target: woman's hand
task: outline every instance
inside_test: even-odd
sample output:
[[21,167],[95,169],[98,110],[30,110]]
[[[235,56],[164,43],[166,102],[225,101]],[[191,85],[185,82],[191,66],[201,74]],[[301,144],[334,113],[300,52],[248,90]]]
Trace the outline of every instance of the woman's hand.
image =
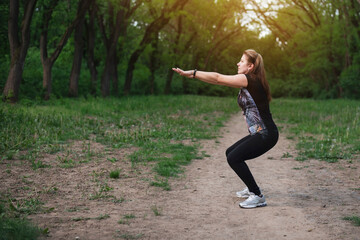
[[179,68],[172,68],[172,70],[176,72],[182,76],[189,78],[193,78],[194,70],[191,70],[185,71]]

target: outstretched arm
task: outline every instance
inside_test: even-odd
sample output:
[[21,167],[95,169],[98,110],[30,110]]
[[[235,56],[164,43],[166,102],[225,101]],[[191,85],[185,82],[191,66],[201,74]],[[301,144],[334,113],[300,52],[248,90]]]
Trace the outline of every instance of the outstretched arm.
[[[214,72],[196,71],[195,78],[208,83],[216,85],[222,85],[237,88],[247,87],[248,83],[246,76],[243,74],[229,75],[225,75]],[[181,69],[177,68],[172,68],[173,70],[182,76],[184,76],[190,78],[194,78],[194,71],[196,70],[191,70],[185,71]]]

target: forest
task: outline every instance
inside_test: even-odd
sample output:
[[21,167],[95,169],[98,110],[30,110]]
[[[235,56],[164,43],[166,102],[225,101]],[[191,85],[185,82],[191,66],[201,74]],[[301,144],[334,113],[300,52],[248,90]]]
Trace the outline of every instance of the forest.
[[131,95],[194,94],[216,96],[228,96],[234,94],[234,89],[208,85],[187,79],[181,79],[171,71],[171,67],[180,67],[184,69],[195,69],[231,74],[236,74],[236,64],[241,57],[243,51],[250,48],[256,50],[262,54],[273,97],[314,98],[318,99],[341,98],[360,99],[360,0],[354,0],[140,0],[11,0],[0,3],[0,54],[0,87],[3,101],[16,102],[22,99],[33,100],[48,100],[52,98],[75,97],[115,97]]

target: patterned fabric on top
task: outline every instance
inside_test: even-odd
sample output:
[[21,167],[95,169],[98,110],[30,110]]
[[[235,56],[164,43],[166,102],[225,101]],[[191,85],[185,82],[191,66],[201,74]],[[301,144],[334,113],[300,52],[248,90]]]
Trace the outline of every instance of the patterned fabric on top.
[[266,129],[265,125],[261,117],[258,109],[256,105],[254,100],[247,89],[246,88],[242,88],[239,92],[238,97],[238,105],[242,108],[243,112],[248,128],[249,134],[253,135]]

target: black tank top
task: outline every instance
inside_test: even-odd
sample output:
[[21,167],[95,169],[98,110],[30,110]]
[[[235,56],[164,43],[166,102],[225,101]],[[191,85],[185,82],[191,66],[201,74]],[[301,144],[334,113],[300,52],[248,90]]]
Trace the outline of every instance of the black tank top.
[[259,79],[253,75],[249,74],[244,74],[247,78],[248,82],[248,87],[240,89],[237,100],[240,107],[242,108],[245,119],[248,126],[249,133],[252,135],[257,133],[261,133],[267,130],[276,130],[277,128],[272,118],[266,93]]

